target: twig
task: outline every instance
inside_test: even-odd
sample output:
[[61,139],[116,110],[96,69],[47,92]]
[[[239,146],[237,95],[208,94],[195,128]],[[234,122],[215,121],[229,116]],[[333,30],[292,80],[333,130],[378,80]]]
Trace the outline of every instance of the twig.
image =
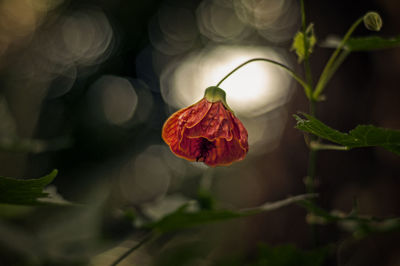
[[155,234],[151,232],[150,232],[139,242],[135,245],[120,256],[117,260],[113,262],[110,266],[114,266],[118,265],[121,261],[128,257],[131,253],[138,249],[143,245],[151,240],[155,238]]
[[270,203],[266,203],[261,205],[257,207],[241,209],[242,212],[249,212],[258,211],[262,212],[275,210],[288,205],[306,200],[309,200],[317,197],[319,195],[315,193],[310,193],[312,194],[303,194],[290,197],[285,199]]

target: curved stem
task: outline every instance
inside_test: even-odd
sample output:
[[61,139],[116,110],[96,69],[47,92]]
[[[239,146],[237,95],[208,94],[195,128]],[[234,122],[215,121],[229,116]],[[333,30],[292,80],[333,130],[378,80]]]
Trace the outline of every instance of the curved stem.
[[353,23],[353,24],[349,29],[332,55],[326,65],[321,75],[317,84],[314,92],[312,96],[313,99],[318,100],[319,95],[321,94],[325,86],[339,66],[337,64],[334,68],[335,61],[338,56],[340,52],[344,47],[347,41],[350,37],[351,35],[357,27],[363,20],[364,16],[363,16]]
[[305,89],[307,97],[311,96],[311,90],[310,88],[305,81],[292,70],[288,67],[276,61],[270,59],[262,58],[254,58],[247,61],[246,61],[235,68],[230,72],[222,79],[217,83],[216,87],[219,87],[219,85],[235,72],[242,67],[252,62],[257,61],[264,61],[273,64],[282,68],[288,72],[301,86]]
[[135,245],[124,253],[119,257],[118,258],[118,259],[113,262],[110,266],[115,266],[117,265],[123,260],[127,257],[133,252],[141,247],[141,246],[149,241],[155,237],[151,231],[149,234],[145,236],[142,240]]

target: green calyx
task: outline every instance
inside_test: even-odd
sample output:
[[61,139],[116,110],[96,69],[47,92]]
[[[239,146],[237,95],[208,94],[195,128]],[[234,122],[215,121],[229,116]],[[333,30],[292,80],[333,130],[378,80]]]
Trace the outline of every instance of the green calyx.
[[221,101],[226,108],[230,111],[232,111],[228,105],[226,101],[226,95],[225,91],[220,88],[215,86],[210,86],[212,87],[208,87],[205,91],[204,98],[208,99],[206,100],[213,103],[216,102]]
[[379,14],[376,12],[371,11],[371,12],[366,13],[366,14],[363,18],[364,24],[367,29],[373,31],[380,31],[381,28],[383,23],[381,18]]

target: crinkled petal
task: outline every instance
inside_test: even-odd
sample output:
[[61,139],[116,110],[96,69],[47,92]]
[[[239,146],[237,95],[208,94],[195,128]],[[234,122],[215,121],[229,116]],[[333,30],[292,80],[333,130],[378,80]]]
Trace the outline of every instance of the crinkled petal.
[[238,140],[241,147],[247,152],[249,148],[248,145],[248,133],[242,122],[231,113],[230,113],[233,123],[234,126],[232,131],[234,136],[235,137],[233,138]]
[[233,162],[241,160],[246,156],[247,151],[243,149],[237,140],[233,139],[232,141],[228,141],[225,139],[215,139],[215,146],[208,151],[208,155],[203,162],[210,166],[227,165],[231,164]]
[[169,145],[171,146],[175,146],[179,142],[180,138],[183,128],[184,125],[179,118],[186,112],[189,107],[188,108],[182,109],[174,113],[164,124],[162,130],[162,137],[165,142]]
[[192,127],[186,126],[185,133],[189,138],[195,138],[202,137],[206,138],[211,141],[212,141],[218,138],[223,138],[229,141],[233,139],[232,129],[234,126],[231,119],[230,115],[230,111],[227,110],[221,102],[214,102],[211,107],[207,113],[201,121]]
[[180,156],[192,161],[197,160],[201,157],[201,148],[202,138],[187,138],[184,133],[184,135],[179,145],[179,151],[176,153]]
[[187,138],[185,132],[179,146],[180,148],[176,154],[181,157],[185,158],[191,161],[201,161],[210,166],[229,165],[233,162],[241,160],[246,156],[247,150],[243,149],[239,143],[239,141],[235,139],[228,141],[223,138],[219,138],[213,141],[209,141],[206,139],[201,137],[199,138]]
[[206,115],[212,106],[212,103],[203,98],[202,100],[188,108],[187,112],[185,114],[182,118],[186,123],[185,122],[185,127],[189,128],[193,127],[199,123]]
[[192,126],[200,122],[205,115],[206,115],[212,104],[205,99],[203,99],[195,104],[183,109],[179,110],[173,114],[171,116],[164,124],[162,130],[162,137],[165,142],[169,145],[172,151],[178,155],[179,151],[179,144],[182,138],[184,128],[187,126]]
[[231,111],[227,110],[221,102],[216,102],[212,103],[203,98],[201,101],[189,107],[180,110],[173,114],[165,123],[162,130],[162,137],[166,143],[170,146],[171,151],[177,155],[190,161],[201,161],[210,166],[228,165],[235,161],[242,160],[248,151],[248,135],[246,130],[240,120],[235,117]]

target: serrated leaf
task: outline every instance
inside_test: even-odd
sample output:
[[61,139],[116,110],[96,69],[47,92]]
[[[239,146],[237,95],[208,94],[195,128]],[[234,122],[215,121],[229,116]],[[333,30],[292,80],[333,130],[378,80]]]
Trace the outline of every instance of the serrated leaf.
[[397,154],[400,155],[400,131],[377,127],[370,125],[359,125],[348,133],[343,133],[331,128],[312,116],[307,114],[302,114],[307,118],[305,119],[295,115],[297,122],[296,128],[313,134],[330,141],[340,144],[349,148],[364,147],[379,146]]
[[208,210],[188,211],[188,205],[184,205],[176,211],[164,217],[158,221],[148,226],[157,230],[162,233],[188,228],[199,225],[213,222],[226,220],[243,217],[254,213],[256,212],[248,212],[244,213],[236,212],[228,210]]
[[54,170],[49,174],[37,179],[18,179],[7,177],[0,177],[0,203],[12,204],[31,205],[42,204],[38,199],[47,197],[49,195],[43,191],[45,187],[53,181],[59,171]]
[[[306,55],[305,52],[304,33],[300,31],[298,31],[294,38],[291,49],[295,51],[298,57],[298,61],[299,63],[303,61]],[[313,48],[316,43],[316,39],[313,28],[313,24],[311,24],[307,27],[306,32],[306,41],[308,44],[308,55],[312,53],[313,52]]]
[[395,37],[391,38],[383,38],[376,36],[371,36],[367,37],[363,37],[351,38],[346,42],[346,48],[350,50],[351,51],[366,51],[384,49],[392,48],[400,46],[400,36]]

